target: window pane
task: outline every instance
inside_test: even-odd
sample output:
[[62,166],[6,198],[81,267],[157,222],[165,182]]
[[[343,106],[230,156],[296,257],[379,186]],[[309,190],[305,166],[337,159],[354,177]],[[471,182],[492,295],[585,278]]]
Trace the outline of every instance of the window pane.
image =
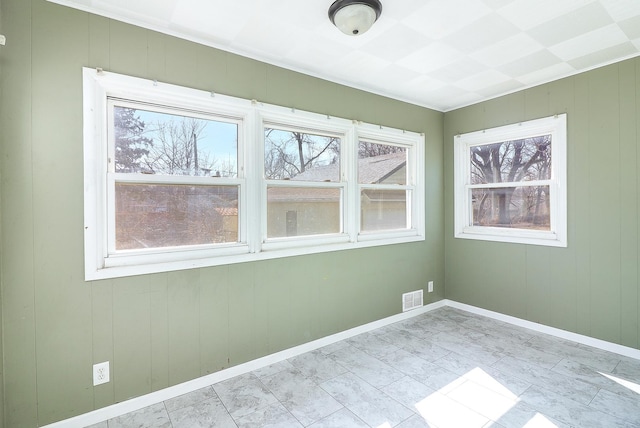
[[238,242],[238,186],[228,186],[164,185],[116,183],[115,189],[116,207],[116,250],[137,249]]
[[390,145],[360,141],[358,152],[358,175],[359,183],[364,184],[374,184],[378,183],[391,184],[399,184],[403,185],[407,184],[406,173],[407,148]]
[[536,137],[470,147],[471,173],[471,184],[526,181],[537,180],[547,180],[551,178],[551,135],[545,135]]
[[114,105],[115,168],[115,172],[173,175],[237,177],[237,158],[238,124],[124,107]]
[[340,145],[341,141],[339,138],[312,134],[299,131],[291,131],[269,128],[265,128],[265,178],[270,179],[309,181],[328,181],[335,182],[340,181]]
[[541,230],[550,230],[550,209],[549,186],[528,186],[522,187],[487,189],[471,189],[473,212],[473,226],[485,226]]
[[409,191],[403,190],[369,189],[361,190],[361,231],[375,231],[395,229],[407,229],[407,199]]
[[290,187],[270,187],[267,191],[267,236],[271,238],[289,236],[297,236],[341,233],[341,189]]

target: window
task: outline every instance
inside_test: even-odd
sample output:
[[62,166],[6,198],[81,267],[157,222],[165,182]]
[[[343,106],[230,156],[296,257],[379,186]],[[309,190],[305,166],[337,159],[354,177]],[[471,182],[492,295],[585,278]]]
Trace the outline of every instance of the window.
[[85,279],[91,280],[363,247],[424,240],[424,137],[415,133],[391,129],[251,101],[84,68],[85,267]]
[[454,140],[455,172],[455,236],[459,238],[477,239],[563,247],[567,246],[566,231],[566,114],[456,136]]

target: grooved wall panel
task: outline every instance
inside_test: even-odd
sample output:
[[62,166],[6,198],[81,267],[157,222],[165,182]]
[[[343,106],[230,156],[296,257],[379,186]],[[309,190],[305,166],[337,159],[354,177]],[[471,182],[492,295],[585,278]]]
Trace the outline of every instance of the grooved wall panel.
[[[445,114],[445,289],[447,298],[612,342],[638,348],[639,321],[638,248],[638,204],[640,200],[638,169],[640,160],[639,105],[640,60],[635,58]],[[568,248],[560,248],[468,240],[453,238],[453,141],[456,134],[567,112],[568,118],[567,174],[568,184]]]

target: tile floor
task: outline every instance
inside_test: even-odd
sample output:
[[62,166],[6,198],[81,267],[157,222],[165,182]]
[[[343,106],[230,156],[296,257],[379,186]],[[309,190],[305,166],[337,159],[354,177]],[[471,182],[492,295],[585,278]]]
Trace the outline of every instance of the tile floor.
[[445,307],[308,353],[96,425],[91,428],[142,427],[193,428],[298,427],[327,428],[352,427],[398,428],[549,427],[640,427],[640,361],[539,333],[459,310]]

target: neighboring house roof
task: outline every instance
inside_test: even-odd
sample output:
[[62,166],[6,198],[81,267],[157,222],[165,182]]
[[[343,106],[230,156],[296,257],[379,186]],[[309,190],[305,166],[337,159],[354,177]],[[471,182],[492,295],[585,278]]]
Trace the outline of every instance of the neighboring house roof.
[[[399,152],[372,157],[358,159],[359,182],[363,184],[371,184],[380,183],[404,166],[406,163],[406,152]],[[335,182],[339,181],[339,164],[332,164],[324,166],[315,167],[295,176],[290,179],[293,181],[330,181]]]
[[[359,182],[365,184],[374,184],[383,182],[406,165],[406,152],[401,152],[359,159],[358,163],[359,173]],[[289,187],[273,187],[268,189],[268,202],[339,202],[339,190],[327,188]],[[310,181],[321,182],[330,181],[335,182],[339,181],[339,164],[332,164],[310,169],[292,178],[291,181]]]
[[304,187],[281,187],[273,188],[274,187],[268,189],[268,202],[339,202],[340,198],[340,189],[330,188],[315,188],[311,189]]

